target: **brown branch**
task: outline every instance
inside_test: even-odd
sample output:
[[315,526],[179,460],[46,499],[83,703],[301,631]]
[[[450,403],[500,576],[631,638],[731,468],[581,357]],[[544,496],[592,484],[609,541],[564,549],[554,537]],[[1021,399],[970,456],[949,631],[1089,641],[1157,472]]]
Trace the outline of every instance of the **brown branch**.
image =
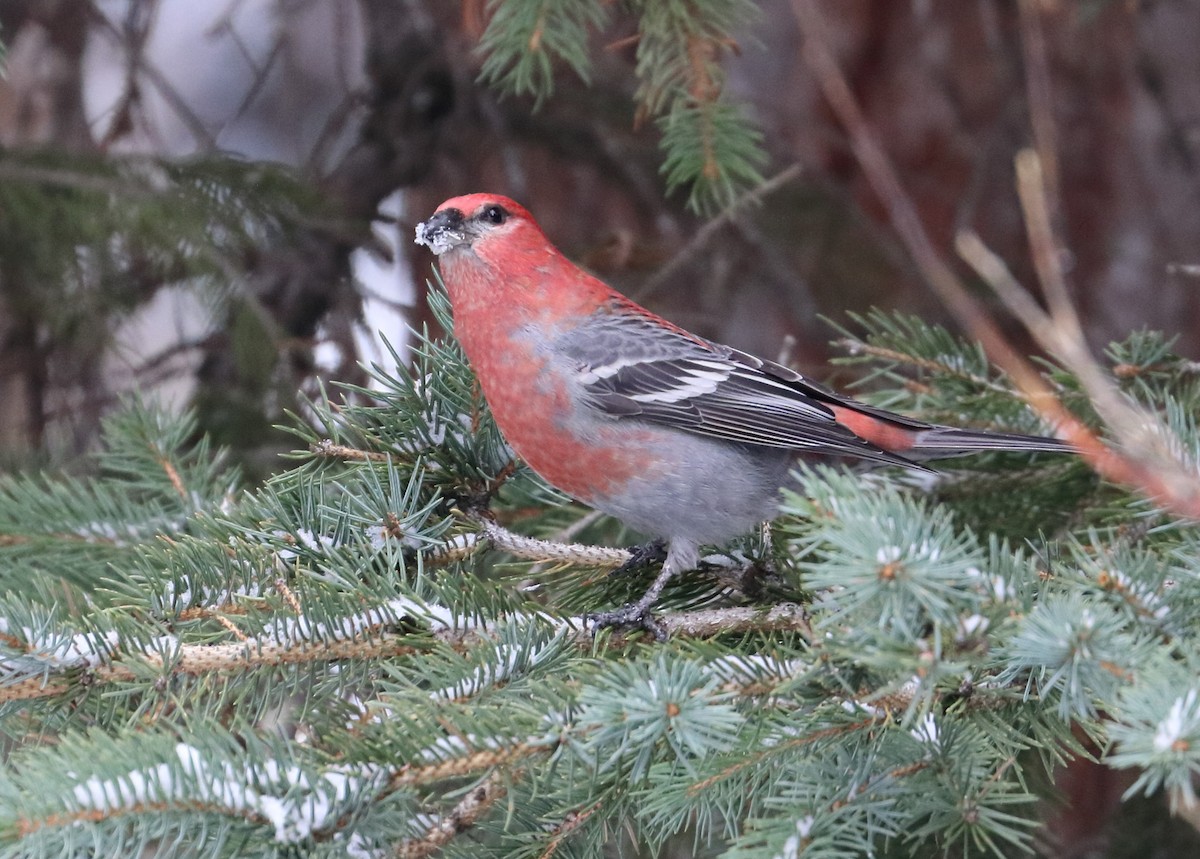
[[[250,638],[240,642],[212,645],[180,645],[175,659],[152,653],[133,654],[125,661],[108,663],[86,672],[82,681],[53,678],[35,677],[0,686],[0,703],[21,700],[29,700],[66,694],[77,688],[91,689],[101,684],[146,682],[148,676],[169,672],[173,675],[198,676],[293,664],[339,661],[345,659],[386,659],[415,652],[412,635],[379,635],[369,638],[358,638],[328,642],[276,643]],[[78,674],[78,667],[71,667],[72,674]]]
[[468,792],[449,813],[442,817],[419,839],[405,841],[399,845],[394,854],[399,859],[423,859],[441,850],[456,835],[473,826],[506,792],[497,772],[493,772],[482,783]]
[[720,83],[712,73],[711,68],[717,54],[718,46],[711,37],[690,32],[686,37],[686,45],[685,52],[688,58],[689,76],[688,93],[691,99],[698,104],[714,102],[720,95],[721,89]]
[[1014,378],[1022,389],[1044,387],[1039,375],[1007,341],[985,311],[968,293],[954,272],[937,251],[925,230],[915,206],[904,190],[888,157],[876,138],[829,47],[823,20],[813,0],[792,0],[792,7],[804,38],[804,58],[816,77],[826,99],[849,135],[851,147],[870,184],[887,211],[891,222],[925,280],[947,307],[993,359]]
[[[1006,339],[932,244],[912,203],[861,110],[828,45],[823,20],[813,0],[792,0],[792,7],[804,37],[804,56],[830,105],[846,129],[853,150],[870,183],[887,210],[892,223],[927,282],[951,312],[983,346],[986,352],[1011,378],[1033,408],[1057,426],[1059,436],[1072,444],[1098,474],[1143,492],[1179,515],[1200,519],[1200,486],[1177,462],[1174,475],[1166,469],[1149,468],[1107,447],[1065,407],[1029,361]],[[1060,311],[1061,327],[1036,323],[1030,331],[1036,337],[1053,329],[1073,335],[1078,329],[1061,281],[1061,256],[1053,239],[1049,205],[1045,201],[1045,184],[1035,168],[1037,155],[1032,153],[1018,159],[1018,170],[1023,172],[1021,195],[1038,270],[1052,306]],[[1047,316],[973,234],[964,231],[958,238],[959,250],[1026,325]],[[1093,397],[1099,392],[1104,403],[1106,386],[1098,384],[1094,393],[1088,381],[1099,370],[1082,345],[1082,336],[1063,338],[1058,346],[1070,345],[1075,359],[1068,358],[1068,367],[1077,372]],[[1114,408],[1113,414],[1129,414],[1129,408]]]
[[446,566],[457,561],[466,559],[486,546],[487,542],[476,533],[463,533],[455,536],[435,547],[422,550],[422,558],[426,564],[437,566]]
[[61,540],[70,542],[112,546],[118,545],[116,539],[99,535],[64,532],[46,532],[44,533],[18,534],[0,534],[0,547],[24,545],[43,540]]
[[249,641],[249,637],[227,617],[223,614],[218,612],[208,612],[207,617],[211,618],[224,628],[235,638],[239,641],[244,643]]
[[278,577],[274,582],[276,588],[281,594],[291,610],[297,616],[303,615],[303,609],[298,598],[289,586],[284,578]]
[[165,473],[175,491],[185,503],[190,502],[189,495],[178,471],[168,457],[167,457],[155,448],[154,455],[156,460]]
[[389,456],[383,453],[358,449],[338,444],[329,439],[323,439],[322,441],[312,444],[309,449],[314,456],[321,458],[337,459],[362,462],[385,462],[389,461]]
[[546,19],[549,9],[550,3],[543,3],[536,22],[527,44],[528,51],[532,54],[537,53],[541,50],[541,43],[545,28]]
[[[132,653],[124,661],[112,662],[81,673],[78,666],[64,666],[73,676],[69,679],[37,676],[0,686],[0,703],[68,694],[77,689],[112,683],[146,683],[148,677],[169,673],[173,675],[200,676],[278,666],[350,660],[384,660],[419,652],[430,634],[392,632],[382,628],[383,622],[367,635],[330,641],[308,640],[283,643],[254,637],[238,642],[210,645],[180,645],[174,659],[154,653]],[[702,639],[727,634],[794,632],[812,636],[803,607],[787,603],[767,608],[739,607],[668,613],[659,618],[669,636]],[[435,639],[460,651],[491,639],[492,633],[484,626],[434,630],[431,635]],[[581,617],[568,620],[571,642],[580,649],[592,651],[597,643]],[[602,640],[605,646],[624,647],[633,636],[616,632]]]
[[1032,406],[1057,426],[1060,437],[1066,439],[1099,475],[1113,482],[1135,488],[1178,515],[1200,519],[1200,485],[1194,464],[1190,467],[1170,455],[1170,446],[1161,439],[1167,430],[1156,417],[1134,407],[1114,389],[1080,341],[1065,339],[1065,333],[1075,326],[1057,326],[1016,281],[1001,260],[987,248],[975,234],[964,231],[956,240],[960,253],[1044,347],[1059,354],[1066,364],[1080,379],[1096,407],[1122,443],[1120,453],[1107,445],[1062,405],[1038,375],[1014,379]]
[[513,533],[491,520],[470,516],[470,520],[480,527],[484,536],[494,548],[525,559],[541,562],[569,563],[577,566],[611,568],[619,567],[630,559],[628,550],[572,543],[560,543]]
[[1062,263],[1064,252],[1054,234],[1052,204],[1047,184],[1050,180],[1042,155],[1037,151],[1025,149],[1018,152],[1015,159],[1017,188],[1033,262],[1053,319],[1066,329],[1063,333],[1075,343],[1084,344],[1082,327],[1069,298]]
[[700,111],[701,122],[700,137],[702,156],[701,176],[712,183],[719,178],[721,170],[717,160],[713,142],[714,134],[712,111],[721,93],[720,81],[712,74],[710,68],[718,48],[711,38],[693,33],[686,37],[686,53],[688,58],[689,74],[688,94],[692,102]]
[[552,836],[545,850],[539,855],[539,859],[551,859],[565,839],[584,823],[602,807],[601,802],[596,802],[590,807],[567,815],[552,831]]
[[461,778],[481,770],[494,768],[525,759],[531,756],[551,752],[557,747],[557,742],[548,741],[543,743],[518,743],[506,748],[492,748],[469,752],[462,756],[422,766],[407,765],[400,768],[389,779],[383,791],[390,792],[401,788],[432,784],[443,780]]
[[857,731],[867,729],[880,723],[877,718],[873,717],[842,725],[836,725],[779,743],[741,760],[718,773],[693,784],[687,790],[688,796],[694,797],[714,784],[785,750],[805,746],[832,737],[838,737]]
[[100,809],[83,809],[71,812],[62,812],[39,818],[16,818],[11,825],[18,837],[24,838],[47,828],[62,828],[76,826],[85,823],[98,823],[121,816],[137,814],[150,815],[161,815],[182,810],[198,814],[216,814],[239,819],[263,826],[269,825],[270,821],[264,815],[244,809],[212,802],[178,800],[180,801],[143,802],[125,806]]
[[851,147],[876,195],[886,208],[891,222],[926,282],[993,360],[1012,376],[1022,390],[1037,391],[1039,399],[1054,397],[1039,375],[1005,338],[981,306],[969,294],[958,277],[937,251],[925,230],[915,206],[904,190],[888,157],[876,138],[829,47],[823,20],[813,0],[792,0],[792,7],[804,37],[804,58],[816,77],[826,99],[849,135]]
[[826,100],[849,135],[850,145],[871,186],[887,211],[891,222],[927,283],[976,338],[987,344],[992,341],[1003,343],[998,331],[979,305],[961,287],[955,274],[939,254],[926,233],[915,206],[902,187],[888,157],[877,140],[830,48],[823,18],[812,0],[792,0],[792,8],[803,35],[803,58],[815,76]]
[[[726,634],[740,634],[754,632],[798,632],[811,641],[813,636],[806,611],[803,606],[791,603],[782,603],[768,608],[744,607],[735,607],[668,613],[659,618],[669,637],[704,639]],[[623,636],[612,636],[616,641]]]

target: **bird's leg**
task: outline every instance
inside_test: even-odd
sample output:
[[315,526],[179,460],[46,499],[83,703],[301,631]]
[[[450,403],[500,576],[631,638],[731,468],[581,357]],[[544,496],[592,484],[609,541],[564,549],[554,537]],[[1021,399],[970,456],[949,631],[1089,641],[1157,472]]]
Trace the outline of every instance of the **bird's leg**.
[[609,573],[609,577],[620,577],[655,563],[665,560],[667,556],[666,542],[662,540],[654,540],[647,543],[631,548],[629,559]]
[[675,566],[668,560],[659,574],[640,599],[614,610],[586,614],[585,620],[593,622],[597,629],[612,627],[636,629],[642,629],[652,634],[657,641],[666,641],[666,629],[654,616],[650,608],[658,599],[665,586],[675,574]]

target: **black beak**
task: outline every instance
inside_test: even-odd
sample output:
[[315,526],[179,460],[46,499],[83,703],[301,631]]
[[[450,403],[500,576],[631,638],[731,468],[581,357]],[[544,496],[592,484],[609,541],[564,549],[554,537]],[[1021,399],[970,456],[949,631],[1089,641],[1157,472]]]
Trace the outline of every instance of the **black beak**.
[[447,230],[456,231],[461,230],[464,217],[462,212],[455,208],[449,208],[436,213],[425,222],[424,226],[427,232]]
[[448,208],[437,212],[427,220],[417,225],[415,242],[429,247],[435,254],[439,254],[460,243],[465,239],[464,214],[457,208]]

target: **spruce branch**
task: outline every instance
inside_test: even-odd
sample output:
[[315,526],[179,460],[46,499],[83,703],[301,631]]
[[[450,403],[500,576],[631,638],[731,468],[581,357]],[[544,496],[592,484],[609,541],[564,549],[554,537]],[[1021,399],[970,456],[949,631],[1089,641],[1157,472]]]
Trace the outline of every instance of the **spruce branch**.
[[525,559],[541,562],[566,563],[586,567],[616,568],[630,560],[630,554],[627,550],[579,544],[564,544],[517,534],[488,519],[480,517],[475,520],[481,529],[483,535],[493,547]]
[[[760,171],[765,159],[761,135],[745,115],[742,106],[725,97],[722,56],[740,49],[733,35],[758,8],[747,0],[695,0],[667,3],[639,0],[629,5],[639,24],[636,35],[615,44],[636,44],[636,125],[656,117],[661,134],[662,168],[669,189],[688,188],[688,205],[699,212],[732,205],[742,190],[762,182]],[[506,0],[488,4],[492,15],[478,45],[484,56],[481,77],[506,92],[531,95],[539,102],[550,95],[554,89],[555,62],[564,64],[587,83],[591,62],[590,34],[602,29],[608,21],[608,4],[594,0]]]
[[329,439],[324,439],[310,446],[309,451],[314,457],[348,461],[354,461],[384,463],[388,461],[389,455],[381,452],[358,449],[345,445],[336,443]]
[[551,837],[547,843],[545,850],[539,854],[538,859],[551,859],[570,836],[590,818],[601,809],[603,803],[597,802],[588,807],[576,809],[564,817],[551,831]]
[[557,737],[534,742],[521,742],[494,749],[468,750],[465,754],[447,758],[434,764],[419,766],[407,765],[399,769],[387,779],[385,790],[395,790],[408,787],[429,785],[461,778],[483,770],[491,770],[516,764],[532,757],[550,753],[559,745]]
[[852,357],[856,358],[862,356],[896,365],[909,366],[926,372],[938,378],[960,378],[976,386],[1000,393],[1009,393],[1009,389],[995,380],[970,371],[958,360],[954,360],[958,355],[946,355],[941,360],[912,353],[913,349],[903,350],[880,345],[852,336],[846,336],[833,341],[831,345],[844,349]]
[[585,82],[589,79],[590,60],[588,49],[590,31],[601,28],[609,16],[606,4],[597,0],[507,0],[489,3],[492,14],[478,46],[485,58],[480,72],[484,80],[506,91],[534,96],[538,102],[552,94],[554,86],[554,64],[556,60],[565,63]]
[[[142,683],[147,676],[197,676],[240,673],[253,669],[293,665],[312,665],[343,661],[381,661],[418,652],[428,634],[388,631],[407,608],[416,612],[414,618],[434,617],[433,639],[462,651],[495,637],[487,628],[465,623],[451,625],[443,609],[398,603],[383,610],[345,619],[344,626],[356,629],[353,637],[329,637],[310,628],[308,635],[280,641],[275,635],[247,636],[243,631],[226,627],[239,641],[222,644],[189,645],[158,642],[163,652],[144,650],[81,672],[79,663],[64,663],[60,677],[42,676],[10,679],[0,685],[0,703],[57,696],[114,683]],[[733,607],[664,613],[660,619],[669,635],[687,639],[705,639],[727,634],[797,632],[812,635],[803,607],[781,603],[768,609]],[[561,621],[570,632],[570,640],[579,650],[590,651],[596,644],[582,616]],[[631,636],[615,633],[603,639],[609,647],[622,648]],[[538,622],[539,616],[527,615],[522,620],[531,624]],[[123,646],[119,640],[111,644],[112,652],[120,652]],[[219,613],[209,610],[204,616],[214,617]],[[9,647],[18,640],[8,635]]]
[[765,761],[779,754],[829,739],[842,737],[849,733],[870,729],[878,724],[878,720],[873,716],[850,723],[836,725],[818,730],[804,736],[794,738],[745,758],[716,774],[689,786],[688,794],[695,795],[699,794],[721,781],[731,778],[746,769],[759,766]]
[[28,678],[0,685],[0,703],[69,694],[79,688],[90,689],[107,684],[144,682],[147,675],[197,676],[226,673],[241,673],[255,668],[364,659],[376,661],[411,653],[415,651],[412,636],[379,636],[369,639],[350,639],[330,642],[310,641],[303,644],[278,642],[248,637],[235,630],[239,642],[219,645],[181,645],[172,653],[144,653],[136,657],[98,667],[82,675],[72,670],[69,679]]
[[[578,612],[595,606],[596,591],[579,585],[628,557],[615,545],[611,523],[568,504],[513,461],[453,344],[423,340],[412,378],[380,378],[374,398],[312,405],[313,425],[296,431],[311,452],[264,487],[242,493],[215,452],[189,456],[188,435],[147,415],[114,425],[113,455],[97,481],[6,483],[0,506],[7,533],[28,536],[30,518],[57,532],[135,534],[127,547],[86,544],[79,570],[90,589],[34,586],[0,600],[0,710],[6,735],[25,741],[0,774],[0,848],[27,854],[108,854],[208,831],[246,851],[399,855],[600,855],[611,832],[625,828],[650,851],[683,832],[736,858],[863,855],[888,849],[1002,855],[1029,844],[1037,770],[1086,753],[1074,731],[1096,742],[1109,765],[1146,773],[1137,790],[1167,789],[1181,804],[1197,768],[1196,630],[1200,628],[1200,530],[1096,483],[1081,465],[1033,458],[1019,473],[986,459],[930,488],[884,474],[807,468],[770,533],[723,547],[730,569],[761,557],[810,602],[729,606],[727,582],[682,580],[665,605],[666,644],[589,629]],[[931,410],[960,409],[973,424],[1011,421],[1020,400],[972,344],[910,318],[867,319],[873,365],[916,370]],[[1146,369],[1123,380],[1123,394],[1167,418],[1184,452],[1196,448],[1199,387],[1162,338],[1140,335],[1110,349],[1113,360]],[[52,539],[36,572],[22,545],[0,546],[13,579],[34,578],[71,547]],[[1035,489],[1079,514],[1048,528]],[[512,567],[533,578],[539,563],[555,567],[531,590],[511,587]],[[1001,501],[1034,509],[1020,525],[996,521]],[[1048,382],[1061,398],[1078,389],[1061,373]],[[171,462],[189,498],[182,498],[160,458]],[[509,557],[498,576],[489,549]]]
[[493,805],[505,795],[506,791],[498,773],[493,772],[480,784],[470,789],[451,811],[442,817],[419,839],[411,839],[399,844],[394,855],[399,859],[423,859],[437,852],[447,845],[454,836],[472,827],[480,817],[487,813]]
[[141,802],[131,803],[118,809],[105,810],[99,809],[81,809],[77,811],[53,814],[38,818],[20,818],[12,822],[18,837],[26,838],[46,829],[57,829],[88,824],[94,824],[112,821],[124,817],[139,817],[159,815],[171,812],[228,817],[263,827],[271,823],[264,815],[245,809],[234,808],[221,803],[190,800],[173,801]]

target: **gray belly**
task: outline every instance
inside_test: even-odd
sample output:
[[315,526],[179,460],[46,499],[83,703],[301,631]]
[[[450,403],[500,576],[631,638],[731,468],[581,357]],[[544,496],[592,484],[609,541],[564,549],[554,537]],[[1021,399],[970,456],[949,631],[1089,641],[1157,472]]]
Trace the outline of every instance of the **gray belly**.
[[673,431],[665,441],[669,449],[659,461],[667,463],[635,478],[627,491],[617,497],[591,499],[593,506],[619,519],[636,530],[655,536],[701,543],[719,543],[752,530],[757,524],[777,516],[781,490],[795,455],[790,451],[765,448],[751,448]]

